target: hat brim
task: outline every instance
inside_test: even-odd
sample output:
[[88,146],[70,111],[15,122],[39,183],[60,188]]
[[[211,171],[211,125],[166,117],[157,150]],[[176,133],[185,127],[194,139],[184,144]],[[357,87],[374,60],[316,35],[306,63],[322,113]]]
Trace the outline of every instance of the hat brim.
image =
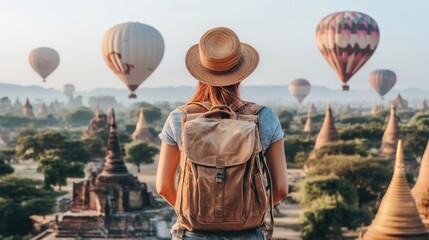
[[259,60],[259,56],[257,52],[254,48],[249,45],[245,43],[241,43],[241,59],[239,64],[231,70],[227,71],[219,72],[212,71],[206,68],[201,64],[198,44],[194,45],[188,50],[185,61],[186,62],[186,66],[191,75],[199,81],[206,84],[214,86],[227,86],[235,84],[242,81],[252,73],[256,68],[258,64]]

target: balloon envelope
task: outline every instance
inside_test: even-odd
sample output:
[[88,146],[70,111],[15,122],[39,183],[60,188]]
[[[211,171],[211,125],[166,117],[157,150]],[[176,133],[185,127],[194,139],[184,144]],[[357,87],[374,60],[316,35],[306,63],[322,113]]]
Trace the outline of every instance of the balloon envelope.
[[73,94],[75,90],[75,86],[71,84],[64,84],[62,87],[62,91],[65,95],[69,97],[73,96]]
[[331,14],[321,20],[316,30],[316,38],[318,47],[325,59],[337,73],[343,83],[343,90],[348,90],[347,82],[367,61],[372,55],[376,49],[379,41],[379,31],[377,23],[369,16],[365,14],[357,12],[344,11]]
[[371,85],[380,96],[382,97],[391,89],[392,89],[395,84],[397,79],[396,75],[393,71],[385,69],[380,69],[382,70],[376,70],[370,73],[369,77],[369,81]]
[[60,59],[59,55],[56,50],[46,47],[42,47],[34,49],[30,52],[29,57],[29,62],[34,71],[38,73],[43,79],[43,81],[56,69],[59,64]]
[[131,91],[130,98],[135,98],[136,96],[134,92],[142,82],[148,78],[158,66],[164,54],[164,42],[160,33],[154,28],[146,24],[131,22],[115,25],[106,32],[102,41],[102,54],[108,66],[127,87]]
[[303,79],[295,79],[288,85],[288,89],[291,95],[295,97],[298,101],[300,103],[302,102],[309,93],[311,89],[311,85],[310,84],[307,80]]

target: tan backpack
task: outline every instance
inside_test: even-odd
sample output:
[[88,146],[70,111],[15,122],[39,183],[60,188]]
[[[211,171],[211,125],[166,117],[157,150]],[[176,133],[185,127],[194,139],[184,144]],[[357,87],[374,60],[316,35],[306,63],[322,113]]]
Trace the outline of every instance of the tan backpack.
[[[273,222],[271,180],[262,150],[258,113],[264,107],[253,103],[247,102],[235,111],[226,106],[213,106],[209,103],[192,103],[179,107],[186,115],[183,120],[182,127],[182,138],[179,181],[175,210],[178,216],[179,232],[183,232],[183,229],[211,231],[239,231],[259,227],[263,227],[270,237],[272,230]],[[265,225],[265,215],[270,209],[271,226]]]

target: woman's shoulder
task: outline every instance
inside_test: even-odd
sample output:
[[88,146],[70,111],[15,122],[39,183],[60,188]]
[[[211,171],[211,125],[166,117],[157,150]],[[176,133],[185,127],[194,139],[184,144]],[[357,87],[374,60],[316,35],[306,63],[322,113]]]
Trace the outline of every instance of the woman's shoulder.
[[263,107],[259,113],[259,117],[260,116],[262,122],[262,119],[269,119],[267,120],[274,119],[278,119],[278,117],[276,113],[270,108],[265,106],[264,109]]

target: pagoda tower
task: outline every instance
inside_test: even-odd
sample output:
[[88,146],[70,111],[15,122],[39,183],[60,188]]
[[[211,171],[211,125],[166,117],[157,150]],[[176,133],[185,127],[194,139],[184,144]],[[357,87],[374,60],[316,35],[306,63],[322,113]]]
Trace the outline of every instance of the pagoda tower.
[[411,192],[416,202],[417,207],[421,218],[427,229],[429,229],[429,140],[428,143],[420,163],[420,167],[419,174],[418,178]]
[[330,104],[328,102],[326,110],[325,117],[325,118],[319,133],[316,139],[314,149],[318,149],[327,144],[331,142],[338,141],[339,139],[338,133],[336,129],[332,115]]
[[309,110],[310,114],[317,114],[317,110],[313,102],[311,105],[311,107],[310,105],[308,112]]
[[310,111],[308,111],[307,116],[306,122],[304,128],[304,132],[308,132],[309,133],[313,131],[313,124]]
[[30,103],[28,98],[27,98],[24,105],[23,104],[22,111],[22,116],[28,118],[34,118],[35,116],[34,114],[32,105]]
[[145,120],[144,113],[144,109],[142,108],[140,108],[139,118],[136,125],[136,128],[132,135],[132,139],[135,141],[139,141],[152,142],[154,141],[154,138],[149,129]]
[[368,240],[382,239],[385,240],[405,240],[409,239],[418,240],[429,240],[429,235],[419,215],[416,204],[411,193],[405,174],[404,158],[401,139],[399,140],[397,145],[396,158],[393,175],[388,188],[382,200],[377,213],[374,219],[365,234],[363,239]]
[[400,139],[402,135],[398,124],[396,118],[396,113],[395,106],[391,104],[390,110],[390,114],[387,126],[384,133],[381,146],[379,150],[379,154],[389,157],[394,157],[396,152],[398,139],[399,140]]
[[408,101],[402,98],[402,96],[398,93],[397,97],[389,103],[392,104],[399,110],[403,110],[408,109]]
[[46,118],[48,114],[48,109],[44,102],[40,105],[40,106],[37,112],[37,117],[40,118]]
[[[110,118],[111,118],[106,155],[102,172],[96,177],[94,189],[100,203],[101,211],[107,215],[114,213],[121,213],[132,208],[141,208],[142,204],[141,200],[130,205],[129,198],[126,198],[125,189],[128,194],[140,193],[141,184],[138,182],[137,178],[129,173],[123,160],[122,151],[117,133],[117,128],[114,110],[112,109]],[[116,194],[121,193],[119,196]]]

